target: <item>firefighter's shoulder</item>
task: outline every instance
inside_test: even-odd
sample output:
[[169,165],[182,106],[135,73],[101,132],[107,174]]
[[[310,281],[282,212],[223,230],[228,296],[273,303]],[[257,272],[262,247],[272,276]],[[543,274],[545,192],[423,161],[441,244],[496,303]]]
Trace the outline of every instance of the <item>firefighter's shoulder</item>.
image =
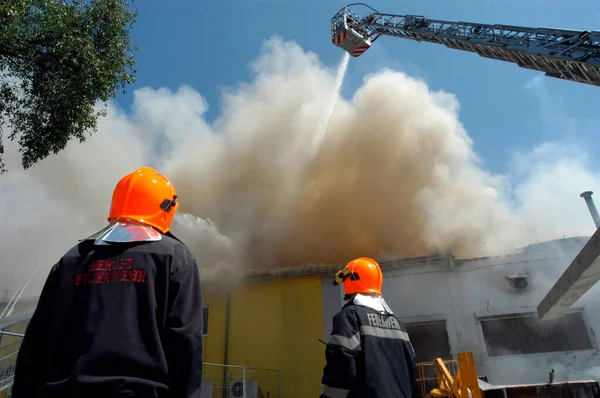
[[77,243],[70,248],[67,252],[66,251],[57,263],[56,263],[55,267],[59,267],[63,265],[69,265],[80,262],[80,259],[85,258],[94,247],[94,242],[90,240],[82,240]]
[[181,269],[188,266],[192,266],[197,267],[197,263],[195,257],[186,244],[170,232],[167,232],[163,237],[162,242],[165,247],[171,254],[174,267],[171,272],[176,272]]
[[345,326],[353,329],[360,327],[360,317],[359,310],[356,305],[351,304],[343,306],[341,310],[333,317],[333,321],[334,325]]

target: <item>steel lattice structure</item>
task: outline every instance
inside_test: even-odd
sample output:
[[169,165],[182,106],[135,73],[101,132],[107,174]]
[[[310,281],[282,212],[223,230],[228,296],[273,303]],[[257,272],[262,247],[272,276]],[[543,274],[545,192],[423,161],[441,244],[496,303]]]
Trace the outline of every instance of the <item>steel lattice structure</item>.
[[332,36],[333,43],[356,57],[365,52],[378,37],[385,36],[398,37],[423,42],[442,44],[450,48],[477,53],[483,57],[514,63],[524,68],[540,71],[551,77],[593,85],[600,86],[600,31],[581,31],[547,28],[535,28],[501,25],[490,25],[475,23],[446,21],[429,19],[422,16],[385,14],[377,12],[367,5],[372,12],[361,18],[348,7],[359,4],[351,4],[341,9],[331,20]]

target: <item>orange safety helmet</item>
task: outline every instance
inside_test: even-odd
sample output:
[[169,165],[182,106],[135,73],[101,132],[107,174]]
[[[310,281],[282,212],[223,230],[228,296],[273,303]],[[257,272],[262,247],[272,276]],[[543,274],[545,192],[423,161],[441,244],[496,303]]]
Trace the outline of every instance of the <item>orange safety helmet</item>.
[[149,167],[142,167],[122,177],[114,189],[111,206],[107,220],[110,222],[118,218],[130,219],[153,227],[163,233],[168,232],[175,213],[178,209],[177,196],[175,189],[169,180],[154,169]]
[[356,293],[371,294],[375,294],[382,295],[381,291],[383,280],[383,275],[379,265],[375,260],[365,257],[360,257],[348,263],[345,268],[337,273],[333,284],[336,285],[343,281],[346,295],[351,295]]

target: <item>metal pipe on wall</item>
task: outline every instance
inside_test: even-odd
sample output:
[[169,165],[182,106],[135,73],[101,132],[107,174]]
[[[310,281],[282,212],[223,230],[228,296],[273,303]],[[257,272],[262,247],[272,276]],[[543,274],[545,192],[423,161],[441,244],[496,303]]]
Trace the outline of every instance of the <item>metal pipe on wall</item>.
[[226,315],[225,334],[224,355],[224,359],[223,382],[224,386],[222,396],[223,398],[227,398],[227,378],[228,362],[229,340],[230,311],[231,307],[231,293],[228,289],[226,300]]
[[582,193],[581,192],[580,197],[584,198],[585,201],[588,207],[588,209],[592,217],[595,224],[596,228],[600,228],[600,217],[598,213],[598,211],[592,198],[593,191],[586,191]]

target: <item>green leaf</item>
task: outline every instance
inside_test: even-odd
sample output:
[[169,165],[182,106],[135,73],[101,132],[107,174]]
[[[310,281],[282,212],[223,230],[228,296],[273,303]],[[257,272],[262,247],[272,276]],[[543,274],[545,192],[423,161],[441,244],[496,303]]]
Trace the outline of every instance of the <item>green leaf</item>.
[[99,101],[105,102],[113,98],[120,92],[126,92],[126,87],[135,81],[135,63],[133,53],[138,47],[131,44],[130,31],[133,27],[138,12],[130,7],[130,1],[120,0],[4,0],[0,5],[0,175],[6,172],[3,156],[4,151],[2,129],[9,126],[11,133],[9,139],[18,141],[23,167],[27,169],[48,156],[62,151],[73,137],[83,143],[89,134],[97,133],[97,118],[105,113],[105,109],[95,110],[95,104]]

